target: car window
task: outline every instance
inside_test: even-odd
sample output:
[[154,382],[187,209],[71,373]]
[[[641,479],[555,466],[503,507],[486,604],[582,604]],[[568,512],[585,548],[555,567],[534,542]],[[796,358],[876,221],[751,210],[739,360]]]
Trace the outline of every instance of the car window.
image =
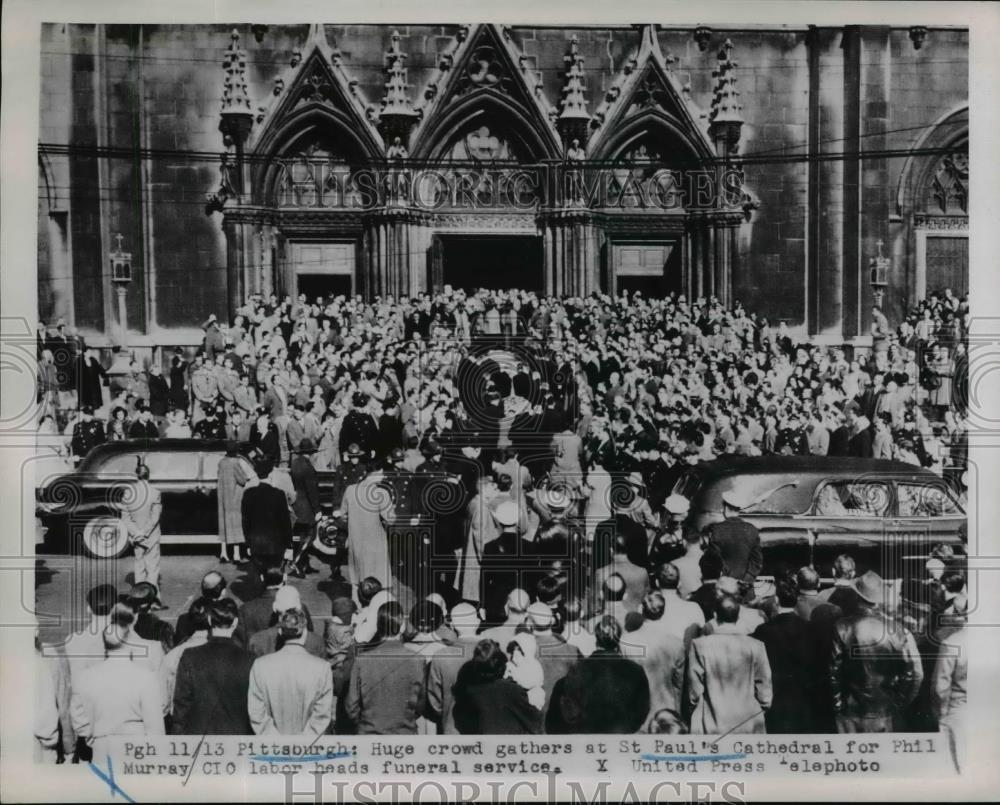
[[126,475],[130,477],[134,477],[137,469],[137,453],[124,453],[112,455],[102,462],[96,471],[102,474],[115,475]]
[[897,487],[898,515],[902,517],[935,517],[953,515],[959,515],[963,513],[959,505],[950,495],[945,487],[938,483],[898,482]]
[[146,455],[146,463],[150,471],[150,480],[154,481],[163,480],[197,480],[200,456],[199,452],[194,451],[190,452],[174,452],[150,453]]
[[890,494],[888,484],[884,482],[868,481],[839,481],[825,484],[818,492],[813,512],[817,516],[834,517],[838,516],[851,517],[885,517],[889,515]]
[[[203,480],[218,480],[218,466],[225,454],[222,452],[211,452],[203,454],[202,473]],[[244,458],[240,458],[244,468],[248,472],[252,471],[252,465]]]
[[756,501],[742,509],[743,514],[800,514],[808,510],[811,500],[807,488],[802,487],[796,479],[788,480],[777,477],[770,480],[769,484],[757,485],[754,490],[751,499]]
[[688,498],[689,500],[693,498],[701,486],[701,478],[696,472],[687,472],[676,482],[672,491],[674,493],[680,494]]
[[218,466],[224,454],[220,452],[209,452],[203,454],[201,471],[203,479],[217,479],[218,475]]

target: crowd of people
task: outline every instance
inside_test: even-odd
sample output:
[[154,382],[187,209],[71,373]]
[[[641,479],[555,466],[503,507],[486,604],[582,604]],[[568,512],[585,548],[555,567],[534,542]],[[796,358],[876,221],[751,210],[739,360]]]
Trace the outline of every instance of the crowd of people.
[[[66,451],[77,460],[96,444],[113,439],[196,436],[248,440],[264,415],[279,429],[278,458],[285,463],[304,435],[320,447],[316,466],[337,467],[350,443],[358,443],[369,458],[383,460],[392,447],[408,448],[410,440],[476,429],[485,420],[534,417],[542,433],[568,420],[587,441],[588,452],[619,462],[659,453],[670,459],[724,454],[852,454],[897,459],[939,468],[964,449],[968,304],[947,290],[922,300],[893,331],[875,308],[872,349],[865,354],[796,339],[786,326],[711,299],[619,297],[550,298],[523,291],[423,294],[413,299],[289,299],[251,297],[227,327],[211,315],[199,349],[175,348],[168,361],[130,362],[130,372],[110,378],[97,353],[66,332],[64,323],[38,331],[40,432],[66,436]],[[495,378],[473,373],[484,386],[463,396],[462,362],[475,353],[475,341],[491,337],[520,346]],[[368,396],[361,409],[376,419],[377,433],[340,432],[358,392]]]
[[104,758],[114,736],[211,734],[216,735],[436,734],[804,733],[945,730],[958,763],[964,727],[967,666],[964,577],[944,552],[928,561],[928,577],[920,581],[932,626],[919,641],[886,606],[886,586],[872,570],[856,576],[853,560],[846,553],[837,559],[835,585],[822,591],[817,571],[807,566],[778,578],[769,597],[751,597],[714,552],[703,554],[701,585],[686,598],[679,593],[683,571],[673,563],[662,564],[656,576],[629,562],[622,548],[601,580],[601,605],[596,612],[585,611],[552,576],[540,580],[532,592],[516,587],[506,596],[503,621],[487,625],[480,608],[462,601],[446,612],[444,600],[434,593],[407,608],[373,576],[332,599],[330,615],[320,619],[303,604],[299,591],[276,566],[267,569],[263,594],[239,604],[219,571],[206,574],[192,603],[173,626],[154,613],[155,587],[142,581],[122,596],[110,585],[95,587],[86,598],[91,621],[58,650],[40,645],[35,736],[40,760]]
[[[78,397],[42,380],[43,428],[64,435],[77,458],[106,439],[177,437],[226,439],[230,461],[219,463],[220,558],[240,560],[247,549],[261,594],[238,605],[215,570],[172,628],[156,616],[158,572],[144,568],[144,587],[120,600],[115,590],[96,590],[88,601],[94,619],[79,639],[93,643],[85,668],[68,642],[60,734],[66,757],[118,732],[232,734],[412,733],[825,732],[956,729],[964,708],[964,653],[938,650],[964,640],[965,574],[946,546],[927,559],[926,577],[908,580],[901,595],[845,553],[834,566],[835,584],[825,590],[814,567],[784,568],[762,585],[760,536],[739,514],[746,501],[725,500],[726,519],[700,534],[686,525],[690,502],[671,490],[687,466],[725,455],[826,455],[892,459],[932,468],[960,487],[964,462],[967,303],[946,291],[923,300],[893,332],[877,310],[868,354],[796,340],[787,328],[713,299],[620,297],[546,298],[522,291],[446,292],[407,300],[250,298],[227,327],[211,316],[193,359],[183,352],[103,386],[103,368],[91,352],[78,360]],[[340,586],[328,617],[313,619],[288,576],[308,576],[320,555]],[[318,473],[330,476],[330,517],[323,517]],[[116,685],[110,664],[144,656]],[[39,344],[43,367],[54,355],[48,335]]]

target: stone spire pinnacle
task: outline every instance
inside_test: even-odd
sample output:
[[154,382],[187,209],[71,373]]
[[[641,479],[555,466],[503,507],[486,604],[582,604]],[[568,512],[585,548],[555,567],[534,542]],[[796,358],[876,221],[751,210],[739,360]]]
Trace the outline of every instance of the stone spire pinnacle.
[[400,35],[398,31],[393,31],[390,48],[385,55],[386,61],[385,72],[387,77],[379,121],[385,141],[396,156],[405,156],[409,134],[419,116],[413,107],[407,91],[410,86],[407,81],[407,70],[405,66],[407,55],[400,47]]
[[223,67],[225,75],[222,102],[222,114],[251,114],[251,104],[247,88],[246,75],[246,51],[240,47],[240,36],[236,28],[232,30],[230,44],[226,51],[223,61]]
[[726,40],[718,54],[718,68],[712,72],[716,80],[709,117],[709,126],[710,134],[720,149],[719,156],[737,152],[743,122],[742,109],[735,70],[738,65],[732,58],[733,45],[730,39]]
[[740,96],[735,69],[739,65],[732,57],[733,45],[730,39],[727,39],[718,55],[718,68],[713,71],[713,76],[716,80],[711,106],[710,117],[710,123],[743,123],[742,106],[739,102]]
[[579,55],[578,38],[575,34],[571,39],[569,53],[562,58],[566,67],[564,86],[562,92],[560,118],[589,118],[583,78],[583,57]]
[[382,102],[382,112],[393,114],[413,114],[414,112],[407,90],[410,86],[407,82],[407,71],[405,65],[407,54],[400,49],[400,36],[398,31],[394,31],[391,40],[391,46],[386,55],[386,70],[387,77],[385,95]]
[[579,53],[578,37],[574,35],[570,41],[569,52],[562,58],[566,67],[557,124],[566,146],[572,146],[573,139],[578,141],[577,146],[586,139],[590,117],[587,107],[583,69],[584,59]]

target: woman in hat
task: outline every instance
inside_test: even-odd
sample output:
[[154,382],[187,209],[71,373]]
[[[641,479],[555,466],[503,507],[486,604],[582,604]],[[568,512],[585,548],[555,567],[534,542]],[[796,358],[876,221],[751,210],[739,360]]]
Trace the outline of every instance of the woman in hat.
[[302,439],[291,462],[290,471],[291,478],[296,495],[292,508],[295,520],[293,527],[293,540],[299,543],[291,574],[300,577],[313,570],[309,564],[308,551],[315,536],[315,524],[320,511],[318,477],[311,459],[316,450],[314,441],[307,437]]
[[232,561],[241,562],[241,547],[245,542],[242,525],[242,500],[244,488],[253,476],[245,461],[239,454],[238,444],[234,441],[228,441],[226,447],[226,455],[219,461],[217,489],[220,556],[220,563],[228,563],[230,559],[226,548],[231,545],[233,550]]

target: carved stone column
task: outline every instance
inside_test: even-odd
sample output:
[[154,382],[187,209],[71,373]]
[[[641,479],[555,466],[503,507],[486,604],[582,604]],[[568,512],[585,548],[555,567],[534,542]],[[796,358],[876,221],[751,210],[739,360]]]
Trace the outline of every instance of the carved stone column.
[[244,304],[247,295],[254,293],[269,294],[276,291],[271,247],[274,239],[274,227],[267,210],[254,207],[237,207],[225,213],[222,224],[227,244],[227,297],[230,317],[234,315],[236,309]]
[[365,217],[363,242],[364,246],[363,271],[359,291],[368,298],[390,294],[396,297],[408,296],[426,288],[426,251],[430,236],[426,214],[409,208],[389,206],[378,210]]
[[589,210],[572,208],[547,212],[543,218],[544,264],[546,283],[546,292],[550,294],[581,296],[600,289],[600,233]]

